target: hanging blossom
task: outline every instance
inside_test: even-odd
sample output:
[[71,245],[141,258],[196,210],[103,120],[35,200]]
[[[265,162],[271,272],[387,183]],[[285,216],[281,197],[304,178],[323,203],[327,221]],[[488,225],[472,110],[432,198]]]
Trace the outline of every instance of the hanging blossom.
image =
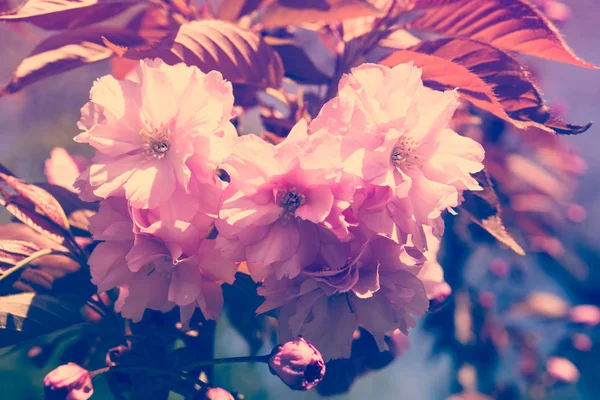
[[280,336],[283,341],[299,335],[305,337],[321,350],[326,360],[350,356],[354,331],[360,326],[366,329],[373,335],[381,349],[385,349],[385,334],[398,329],[406,335],[409,328],[415,325],[414,317],[420,317],[427,311],[429,304],[424,285],[417,275],[424,260],[421,253],[414,248],[402,246],[387,238],[353,230],[354,239],[344,243],[340,242],[322,245],[318,257],[295,278],[278,279],[273,275],[267,277],[257,292],[266,299],[258,309],[258,314],[277,309]]
[[126,80],[118,81],[109,76],[100,79],[92,88],[90,101],[82,110],[80,125],[85,130],[75,140],[91,144],[97,151],[90,168],[79,177],[77,182],[83,199],[100,199],[100,211],[90,220],[94,240],[104,240],[94,250],[89,260],[93,280],[100,292],[119,287],[119,297],[115,307],[126,317],[138,322],[146,309],[167,311],[179,305],[182,322],[188,321],[196,308],[200,308],[207,319],[216,319],[222,309],[223,299],[220,285],[225,282],[233,283],[236,267],[234,262],[226,261],[214,247],[214,240],[205,239],[212,234],[222,191],[226,185],[216,177],[217,165],[226,157],[237,136],[235,129],[229,120],[233,112],[232,86],[217,72],[204,73],[196,68],[179,64],[171,67],[159,60],[144,60]]
[[440,216],[443,211],[460,205],[463,190],[480,190],[478,183],[471,175],[483,169],[484,150],[480,144],[449,129],[448,125],[458,104],[457,91],[436,91],[423,86],[420,69],[409,63],[391,68],[373,64],[363,64],[341,79],[338,96],[325,104],[316,119],[311,123],[310,130],[315,134],[327,134],[339,137],[344,171],[360,178],[352,207],[353,212],[360,222],[400,243],[405,243],[410,234],[415,245],[424,250],[427,246],[423,225],[433,226],[435,235],[442,234],[443,224]]
[[133,208],[155,208],[171,197],[177,187],[188,193],[194,190],[202,191],[202,185],[209,183],[214,179],[214,171],[237,136],[235,129],[230,120],[233,114],[233,95],[231,83],[224,80],[220,72],[214,71],[205,73],[196,68],[180,64],[169,66],[159,59],[140,61],[139,66],[124,80],[117,80],[110,75],[99,79],[90,90],[90,101],[83,108],[79,127],[84,131],[74,139],[80,143],[90,143],[97,151],[89,169],[79,179],[79,186],[89,186],[93,195],[85,198],[117,196],[125,196]]
[[[236,265],[223,259],[218,251],[214,249],[214,240],[202,239],[211,227],[212,221],[205,218],[203,214],[188,216],[191,223],[177,218],[194,213],[193,201],[185,200],[176,203],[179,207],[156,209],[149,210],[147,215],[139,215],[140,210],[130,209],[124,198],[109,198],[101,202],[99,212],[90,219],[90,229],[95,240],[102,240],[95,249],[89,259],[92,281],[100,292],[119,287],[119,296],[115,306],[122,315],[135,321],[140,321],[146,308],[165,312],[176,306],[180,306],[181,320],[185,323],[190,319],[195,309],[199,307],[207,319],[217,319],[223,305],[221,283],[233,283]],[[183,199],[185,194],[177,192],[173,195]]]
[[224,192],[216,226],[219,232],[216,242],[225,257],[234,261],[247,261],[253,278],[259,281],[274,272],[278,278],[296,276],[315,259],[323,242],[350,239],[349,226],[343,213],[350,205],[354,188],[353,179],[341,172],[339,158],[334,157],[339,151],[338,141],[329,139],[325,136],[310,137],[307,133],[307,122],[301,119],[283,142],[275,146],[253,135],[240,137],[233,149],[231,155],[221,167],[230,175],[230,183]]

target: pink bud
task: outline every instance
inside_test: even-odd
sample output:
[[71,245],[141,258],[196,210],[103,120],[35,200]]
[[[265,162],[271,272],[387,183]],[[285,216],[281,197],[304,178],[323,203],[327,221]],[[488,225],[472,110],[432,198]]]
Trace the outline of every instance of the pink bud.
[[576,366],[572,362],[565,358],[559,357],[553,357],[547,360],[546,367],[548,372],[550,376],[556,380],[571,383],[576,383],[579,379],[579,372]]
[[273,351],[269,360],[270,372],[276,375],[293,390],[309,390],[316,386],[322,379],[325,373],[325,364],[321,353],[310,343],[303,338],[299,336],[295,340],[286,342],[282,345],[277,346]]
[[92,396],[93,390],[91,378],[87,370],[74,363],[70,362],[55,369],[46,375],[44,379],[45,395],[45,400],[87,400]]
[[572,322],[576,323],[583,324],[590,326],[596,326],[600,321],[600,310],[598,307],[591,305],[580,305],[572,308],[569,312],[569,318]]
[[226,390],[221,388],[210,388],[206,393],[205,395],[207,400],[234,400],[234,398],[232,394]]

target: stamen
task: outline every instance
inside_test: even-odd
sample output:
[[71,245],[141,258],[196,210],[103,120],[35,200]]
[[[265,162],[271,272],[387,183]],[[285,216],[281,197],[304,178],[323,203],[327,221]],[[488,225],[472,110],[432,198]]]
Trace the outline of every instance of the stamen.
[[158,159],[164,158],[170,147],[171,140],[170,135],[170,129],[162,126],[158,129],[154,128],[150,133],[143,129],[140,131],[140,135],[145,138],[147,142],[144,147],[147,154]]
[[420,156],[416,152],[418,145],[414,143],[413,139],[407,138],[400,138],[392,151],[391,156],[391,162],[395,167],[400,168],[407,168],[415,166],[420,167],[421,163]]
[[296,188],[292,188],[288,190],[282,190],[277,193],[276,197],[277,205],[283,208],[283,210],[279,216],[286,219],[290,219],[294,217],[295,212],[300,206],[304,204],[305,200],[305,195],[298,193]]

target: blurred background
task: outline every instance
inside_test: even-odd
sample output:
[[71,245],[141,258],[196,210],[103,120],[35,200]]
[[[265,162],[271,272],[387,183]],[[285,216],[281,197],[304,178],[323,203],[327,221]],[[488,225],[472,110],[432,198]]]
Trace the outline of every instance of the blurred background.
[[[575,218],[583,222],[567,224],[559,234],[564,246],[574,253],[573,261],[561,266],[549,258],[533,254],[522,257],[483,243],[466,262],[462,279],[495,297],[500,308],[504,296],[518,285],[521,292],[538,291],[555,294],[569,304],[600,304],[600,271],[597,264],[600,259],[600,224],[596,225],[600,218],[600,72],[528,57],[528,62],[539,75],[539,83],[548,102],[562,111],[566,120],[580,125],[592,121],[598,123],[583,135],[564,138],[581,155],[587,166],[572,200],[585,208],[585,218]],[[31,181],[45,181],[43,168],[52,148],[63,147],[73,154],[91,157],[90,148],[71,141],[78,131],[79,108],[88,100],[88,92],[95,79],[110,72],[110,63],[105,62],[78,69],[32,85],[17,94],[0,98],[0,161],[19,176]],[[330,397],[334,399],[444,399],[457,391],[457,354],[448,346],[444,346],[443,334],[433,320],[411,331],[409,348],[388,367],[360,377],[348,394]],[[499,314],[499,318],[510,318],[514,326],[534,333],[540,350],[545,356],[558,355],[568,357],[577,367],[581,376],[576,384],[557,384],[542,397],[553,399],[596,399],[600,390],[600,378],[597,366],[600,359],[600,329],[588,329],[585,333],[593,345],[586,351],[579,351],[565,341],[578,333],[563,323]],[[271,376],[264,366],[237,365],[215,367],[216,385],[244,393],[247,399],[311,399],[319,397],[317,393],[293,393],[275,377]],[[25,351],[7,353],[0,360],[0,399],[29,399],[42,398],[41,379],[57,363],[50,360],[42,370],[35,365]],[[571,9],[571,19],[562,29],[567,41],[579,56],[592,63],[600,65],[599,27],[600,23],[600,3],[593,0],[563,0]],[[0,25],[0,83],[7,82],[20,61],[26,56],[45,33],[30,26]],[[508,399],[536,397],[534,392],[520,398],[512,387],[522,387],[523,359],[515,350],[501,354],[500,359],[488,359],[484,353],[478,355],[480,368],[488,363],[499,381],[507,381],[507,389],[498,396]],[[225,319],[218,323],[216,357],[248,354],[247,344],[229,325]],[[527,279],[500,281],[490,278],[490,266],[499,260],[524,275]],[[100,382],[96,387],[95,399],[112,398]],[[6,213],[1,212],[0,223],[8,220]],[[271,346],[265,346],[264,353],[270,351]],[[545,299],[541,302],[552,307]]]

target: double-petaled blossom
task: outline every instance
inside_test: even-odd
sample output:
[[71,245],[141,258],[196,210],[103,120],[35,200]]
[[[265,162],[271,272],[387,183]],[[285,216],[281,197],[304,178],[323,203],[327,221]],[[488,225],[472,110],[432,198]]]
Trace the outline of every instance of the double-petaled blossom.
[[237,135],[234,127],[230,121],[233,111],[233,96],[231,83],[225,81],[220,73],[216,71],[205,73],[196,68],[180,64],[170,66],[158,60],[142,60],[137,68],[124,80],[117,80],[110,75],[99,79],[94,85],[90,93],[90,102],[83,107],[79,127],[84,131],[74,139],[78,142],[91,144],[97,151],[90,167],[80,179],[79,186],[89,186],[94,195],[104,199],[110,196],[125,196],[133,208],[154,208],[170,198],[178,187],[188,193],[204,183],[212,182],[217,164],[222,161],[228,148]]
[[[194,214],[194,208],[181,207],[187,203],[181,202],[171,210],[138,210],[128,208],[124,198],[109,198],[101,202],[99,213],[91,218],[91,230],[95,239],[104,241],[96,247],[89,260],[93,283],[97,285],[99,292],[119,287],[119,296],[115,308],[127,318],[139,321],[146,309],[167,311],[176,306],[180,307],[181,318],[184,323],[190,319],[195,309],[199,307],[207,319],[217,319],[223,304],[221,284],[225,282],[233,283],[236,267],[234,263],[224,260],[214,246],[214,240],[203,239],[212,224],[202,213]],[[160,220],[152,222],[152,217],[158,215]],[[175,219],[188,213],[187,219]],[[149,215],[138,215],[145,212]]]
[[307,133],[307,123],[302,119],[283,142],[275,146],[253,135],[240,137],[222,168],[231,176],[229,186],[225,189],[216,224],[218,231],[217,246],[227,258],[236,261],[247,261],[254,279],[260,280],[274,272],[278,278],[297,276],[303,268],[313,262],[323,241],[339,239],[348,240],[350,236],[343,212],[349,207],[353,191],[353,181],[343,174],[335,156],[338,148],[336,141],[328,141],[327,137],[310,137]]
[[196,68],[179,64],[171,67],[159,60],[152,61],[144,60],[128,78],[119,82],[110,76],[102,78],[92,88],[90,102],[83,107],[80,127],[85,130],[75,140],[91,144],[97,151],[90,167],[77,181],[84,199],[101,198],[100,211],[91,219],[93,238],[104,241],[96,247],[89,260],[93,281],[101,292],[118,286],[120,295],[115,307],[126,317],[138,321],[146,309],[165,311],[179,305],[183,323],[190,319],[198,306],[206,318],[216,319],[222,307],[223,299],[220,285],[225,282],[233,283],[236,265],[223,259],[214,246],[214,240],[205,239],[213,229],[224,184],[216,176],[218,164],[226,157],[237,135],[230,119],[233,113],[233,96],[231,83],[224,81],[220,73],[213,71],[205,74]]
[[444,226],[440,216],[443,211],[459,205],[464,190],[479,190],[480,186],[471,174],[481,170],[484,150],[478,143],[449,129],[448,125],[458,104],[457,91],[435,91],[424,86],[421,77],[421,70],[410,63],[391,68],[373,64],[363,64],[341,79],[338,96],[325,104],[310,127],[311,132],[338,136],[341,142],[341,155],[344,171],[360,178],[352,207],[357,219],[375,232],[382,233],[400,243],[405,243],[410,234],[415,245],[422,249],[427,247],[423,225],[434,226],[434,233],[440,234]]
[[322,245],[318,257],[294,279],[278,279],[274,276],[269,276],[258,290],[267,299],[258,309],[259,313],[277,309],[281,338],[290,338],[300,334],[316,345],[327,359],[349,357],[354,330],[361,326],[368,330],[375,338],[381,349],[385,347],[385,334],[397,328],[405,334],[415,323],[413,317],[420,317],[428,310],[428,301],[423,282],[417,277],[423,260],[421,255],[416,249],[401,246],[389,239],[382,236],[366,237],[355,231],[355,239],[344,243],[339,242]]
[[[104,198],[99,213],[91,220],[94,239],[102,240],[90,258],[93,280],[102,291],[118,286],[120,293],[116,307],[127,317],[140,320],[145,309],[166,311],[177,305],[185,322],[198,306],[207,318],[216,318],[223,304],[220,284],[233,281],[237,262],[245,261],[254,280],[262,283],[258,293],[266,298],[257,312],[277,311],[282,339],[302,335],[311,341],[330,359],[349,356],[354,332],[359,326],[371,332],[381,349],[386,345],[385,335],[394,331],[404,334],[429,307],[429,299],[438,300],[449,293],[440,265],[435,261],[443,211],[459,205],[463,191],[480,189],[472,174],[482,169],[483,150],[477,143],[446,128],[457,104],[457,92],[439,92],[423,87],[420,70],[409,64],[391,68],[365,64],[341,79],[339,96],[327,103],[310,127],[301,119],[282,142],[274,146],[251,134],[237,138],[229,120],[233,102],[231,87],[218,73],[204,73],[192,68],[145,61],[125,82],[104,78],[93,87],[92,100],[83,110],[82,127],[87,130],[77,138],[96,147],[98,153],[89,170],[80,177],[95,196]],[[224,171],[228,183],[218,181],[216,171]],[[161,104],[171,99],[176,106]],[[216,240],[205,238],[217,232]]]

